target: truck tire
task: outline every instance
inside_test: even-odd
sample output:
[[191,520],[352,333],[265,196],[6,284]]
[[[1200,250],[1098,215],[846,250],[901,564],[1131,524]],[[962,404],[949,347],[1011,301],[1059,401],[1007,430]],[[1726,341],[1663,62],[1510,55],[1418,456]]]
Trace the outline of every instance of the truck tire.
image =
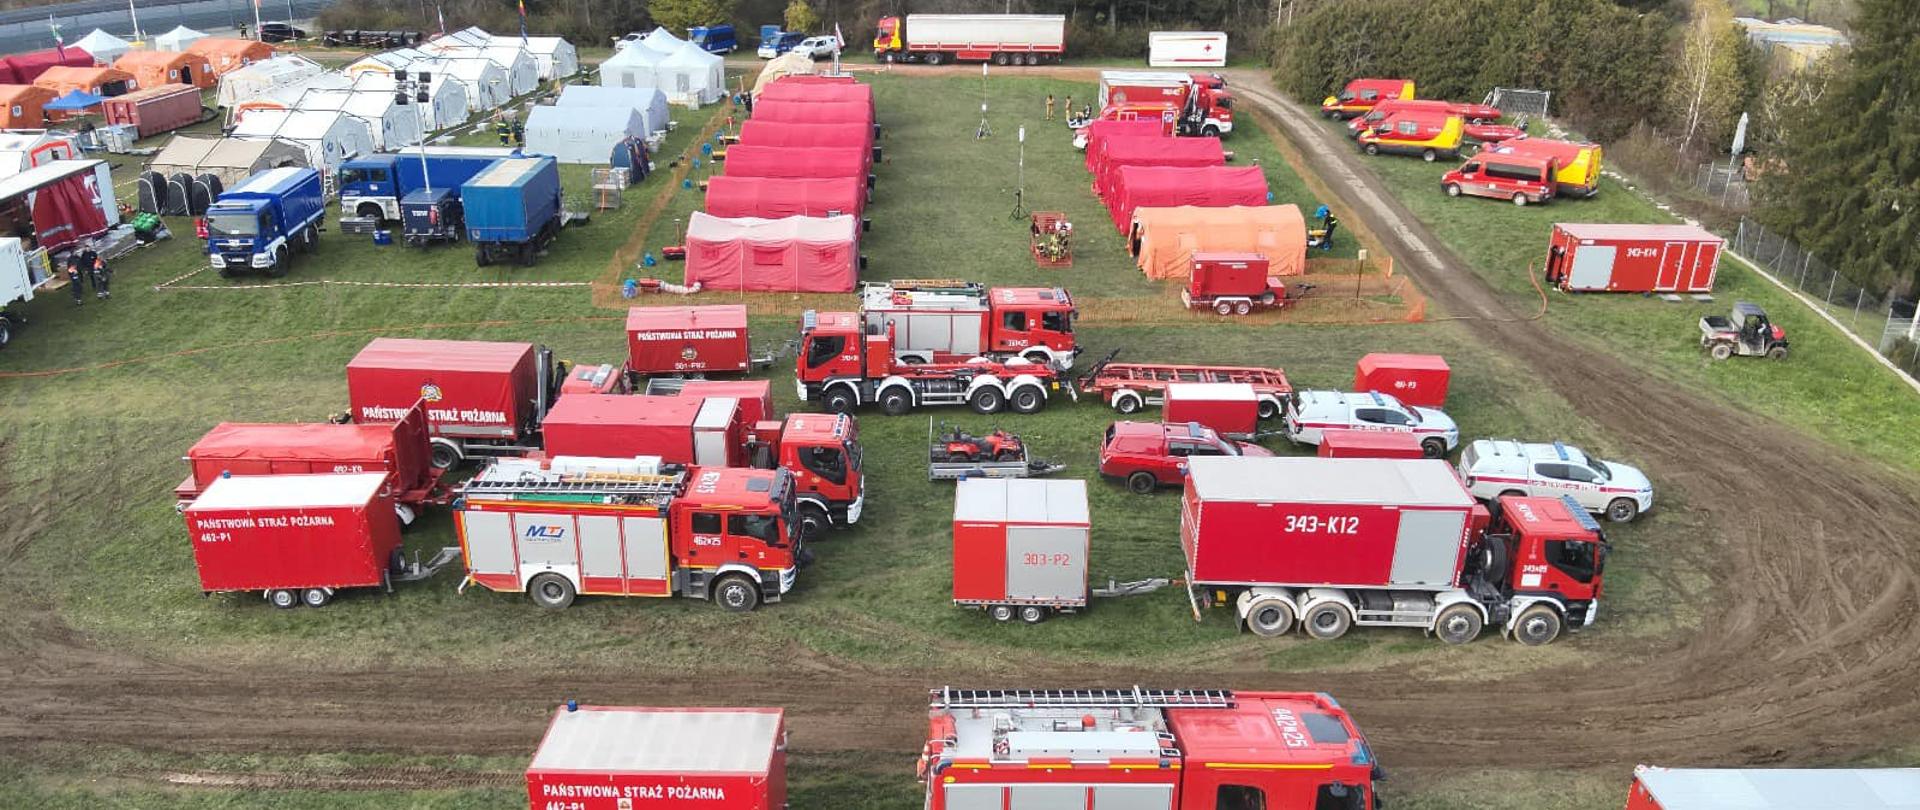
[[1437,437],[1431,437],[1421,442],[1422,451],[1425,458],[1433,459],[1444,458],[1447,452],[1445,440]]
[[1308,610],[1303,617],[1304,628],[1309,635],[1321,640],[1332,640],[1342,637],[1352,626],[1352,617],[1345,607],[1337,603],[1330,602],[1318,605]]
[[799,527],[799,535],[802,543],[811,543],[823,539],[831,525],[831,521],[826,511],[816,504],[805,503],[798,506],[796,517]]
[[309,225],[305,231],[305,242],[304,246],[307,253],[316,255],[319,251],[319,231],[317,225]]
[[825,392],[822,398],[822,404],[828,412],[836,414],[847,414],[853,412],[857,405],[857,400],[852,391],[846,386],[840,385],[832,388]]
[[889,51],[881,55],[881,61],[888,64],[892,64],[896,62],[897,58],[894,52]]
[[1730,343],[1724,342],[1717,342],[1710,347],[1709,353],[1713,360],[1723,361],[1729,359],[1733,353],[1733,347]]
[[1233,314],[1240,316],[1244,316],[1250,314],[1252,306],[1250,301],[1242,300],[1235,303],[1233,307]]
[[937,66],[942,64],[945,55],[938,51],[930,51],[925,56],[925,63],[931,66]]
[[301,594],[301,600],[307,607],[318,608],[324,607],[331,602],[333,594],[325,588],[312,588],[304,590]]
[[266,592],[266,600],[277,609],[290,609],[298,606],[301,602],[300,596],[296,591],[289,589],[273,589]]
[[1449,183],[1442,187],[1447,196],[1456,198],[1460,196],[1462,192],[1459,184]]
[[382,207],[376,203],[370,202],[363,202],[355,209],[355,216],[362,218],[373,219],[377,225],[383,225],[386,221]]
[[1429,148],[1423,150],[1421,154],[1423,161],[1430,163],[1435,162],[1438,156],[1434,149]]
[[912,408],[912,398],[908,392],[899,388],[893,388],[882,394],[880,398],[880,404],[884,413],[890,416],[900,416],[909,413]]
[[491,255],[487,245],[478,245],[476,248],[476,255],[475,259],[477,267],[488,267],[491,263]]
[[12,322],[8,317],[0,316],[0,348],[3,348],[11,342],[12,336]]
[[548,610],[558,610],[568,608],[577,596],[573,584],[562,575],[548,572],[537,575],[531,579],[527,587],[528,597],[537,605]]
[[1043,622],[1048,618],[1049,612],[1047,608],[1041,606],[1029,605],[1019,608],[1019,616],[1022,622],[1031,625]]
[[1012,605],[993,605],[988,607],[988,615],[996,622],[1009,622],[1015,617],[1015,611]]
[[1282,413],[1282,407],[1276,400],[1262,398],[1259,402],[1258,407],[1258,418],[1261,420],[1268,420],[1278,418]]
[[1218,126],[1211,124],[1207,124],[1202,127],[1201,132],[1202,136],[1217,138],[1221,137],[1221,131]]
[[1213,308],[1216,314],[1223,316],[1232,316],[1234,308],[1232,302],[1221,300],[1215,303]]
[[1514,640],[1526,646],[1542,646],[1552,642],[1560,634],[1563,624],[1560,614],[1551,606],[1544,604],[1535,604],[1522,612],[1514,624],[1513,635]]
[[969,399],[969,404],[975,412],[985,415],[996,413],[1004,407],[1006,398],[1004,394],[998,389],[993,387],[984,387],[976,391]]
[[1617,523],[1626,523],[1631,521],[1640,513],[1636,502],[1628,498],[1617,498],[1609,503],[1605,511],[1605,515],[1609,521]]
[[1010,399],[1011,408],[1017,413],[1024,414],[1036,413],[1046,406],[1046,398],[1043,392],[1035,386],[1028,385],[1015,390]]
[[714,602],[727,611],[739,613],[750,612],[759,606],[760,596],[758,585],[739,573],[722,577],[712,588],[712,597]]
[[1274,597],[1257,600],[1250,606],[1246,618],[1246,624],[1254,634],[1265,637],[1276,637],[1285,635],[1291,630],[1294,623],[1294,608],[1286,599]]
[[441,470],[450,470],[459,464],[462,459],[462,455],[458,448],[450,444],[436,441],[432,443],[430,450],[430,462],[433,468]]
[[518,266],[525,267],[531,267],[535,265],[537,257],[537,250],[534,244],[530,242],[521,244],[518,249],[516,258]]
[[1152,473],[1144,471],[1136,471],[1127,477],[1127,486],[1130,492],[1140,495],[1148,495],[1153,493],[1159,483]]
[[290,259],[287,247],[283,245],[275,249],[273,264],[267,269],[266,274],[270,277],[277,278],[284,277],[287,273]]
[[1482,631],[1484,623],[1478,610],[1472,605],[1460,602],[1442,610],[1436,619],[1433,630],[1435,636],[1444,643],[1451,645],[1465,644],[1474,640]]
[[[1004,66],[1008,64],[1008,54],[1004,52],[995,52],[992,58],[995,65]],[[1018,60],[1018,56],[1013,57]]]
[[1515,193],[1511,199],[1513,203],[1516,207],[1525,207],[1528,203],[1527,196],[1523,193]]
[[1129,415],[1140,411],[1143,405],[1143,400],[1141,396],[1131,391],[1122,391],[1115,394],[1112,401],[1113,408],[1118,412],[1124,415]]

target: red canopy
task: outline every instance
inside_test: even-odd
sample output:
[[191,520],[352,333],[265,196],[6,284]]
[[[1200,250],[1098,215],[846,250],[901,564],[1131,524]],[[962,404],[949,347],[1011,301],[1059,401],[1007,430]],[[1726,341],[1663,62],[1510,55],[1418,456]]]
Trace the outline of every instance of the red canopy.
[[873,109],[868,103],[849,101],[818,101],[775,100],[755,102],[751,118],[756,120],[800,123],[848,125],[855,124],[870,126],[874,119]]
[[859,147],[779,147],[742,145],[728,148],[724,163],[725,175],[735,177],[817,178],[858,178],[864,185],[867,169],[867,150]]
[[1089,171],[1093,171],[1095,167],[1095,160],[1105,139],[1126,136],[1130,137],[1145,136],[1169,137],[1162,122],[1154,119],[1130,119],[1126,120],[1095,120],[1086,127],[1086,151],[1085,164]]
[[91,67],[96,65],[96,61],[92,55],[77,47],[67,47],[63,49],[47,49],[8,56],[1,60],[13,73],[13,83],[31,83],[47,69],[56,66]]
[[1121,166],[1111,194],[1106,201],[1117,229],[1125,234],[1131,221],[1134,209],[1142,207],[1195,206],[1199,207],[1262,206],[1267,204],[1268,187],[1263,171],[1258,167],[1177,167]]
[[686,240],[685,283],[711,290],[814,292],[852,292],[858,272],[857,223],[856,217],[719,218],[695,211],[690,218]]
[[42,186],[32,192],[31,203],[38,244],[51,252],[107,230],[108,225],[103,206],[99,179],[94,171],[88,170],[70,175]]
[[750,119],[741,124],[739,143],[743,145],[783,147],[859,147],[867,150],[872,146],[873,134],[871,128],[828,124],[811,124],[765,121]]
[[870,111],[874,108],[874,97],[871,85],[844,82],[826,83],[789,82],[792,77],[783,77],[764,88],[755,102],[756,112],[760,104],[776,101],[825,102],[853,102],[865,104]]
[[1095,160],[1095,192],[1103,198],[1111,194],[1119,167],[1129,165],[1148,166],[1197,167],[1221,166],[1225,164],[1225,152],[1218,138],[1204,137],[1175,138],[1129,135],[1108,137],[1103,140],[1100,153]]
[[836,178],[781,178],[720,176],[709,179],[706,196],[706,211],[713,216],[727,218],[745,217],[778,218],[792,216],[827,216],[836,212],[859,216],[866,201],[864,181],[858,177]]

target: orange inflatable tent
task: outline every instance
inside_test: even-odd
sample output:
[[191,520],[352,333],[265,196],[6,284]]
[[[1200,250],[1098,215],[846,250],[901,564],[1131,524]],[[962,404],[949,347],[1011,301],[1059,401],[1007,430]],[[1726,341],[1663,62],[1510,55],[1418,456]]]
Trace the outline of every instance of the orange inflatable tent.
[[81,90],[87,93],[107,97],[121,95],[135,89],[134,77],[124,71],[109,67],[85,67],[55,66],[47,69],[33,81],[34,85],[48,89],[58,96],[63,96],[74,90]]
[[1270,262],[1269,274],[1277,276],[1301,275],[1306,269],[1306,231],[1304,218],[1296,204],[1258,206],[1202,207],[1144,207],[1135,209],[1128,244],[1139,268],[1151,279],[1187,278],[1193,252],[1248,252],[1265,254]]
[[52,90],[34,85],[0,85],[0,129],[40,129],[46,126],[44,105],[56,97]]
[[272,58],[275,50],[269,45],[259,41],[243,39],[207,37],[199,40],[188,46],[184,53],[200,56],[206,60],[213,76],[217,78],[245,66]]
[[113,63],[113,67],[132,75],[140,88],[156,87],[167,84],[184,84],[204,89],[216,85],[216,77],[206,56],[188,52],[154,51],[137,50],[126,53]]

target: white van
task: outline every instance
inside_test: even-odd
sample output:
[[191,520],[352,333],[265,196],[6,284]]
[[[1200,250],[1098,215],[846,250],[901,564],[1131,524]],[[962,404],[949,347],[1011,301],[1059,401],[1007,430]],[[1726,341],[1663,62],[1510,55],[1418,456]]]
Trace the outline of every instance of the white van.
[[1457,468],[1472,495],[1490,501],[1503,495],[1570,496],[1584,508],[1616,522],[1630,521],[1653,506],[1653,488],[1643,472],[1629,465],[1595,459],[1579,449],[1560,442],[1542,443],[1482,439],[1471,443],[1463,453]]
[[1300,391],[1288,402],[1285,417],[1285,434],[1290,441],[1317,446],[1325,429],[1412,433],[1419,439],[1427,458],[1441,458],[1458,445],[1459,433],[1455,422],[1441,410],[1406,405],[1393,396],[1376,392],[1346,393],[1335,391]]

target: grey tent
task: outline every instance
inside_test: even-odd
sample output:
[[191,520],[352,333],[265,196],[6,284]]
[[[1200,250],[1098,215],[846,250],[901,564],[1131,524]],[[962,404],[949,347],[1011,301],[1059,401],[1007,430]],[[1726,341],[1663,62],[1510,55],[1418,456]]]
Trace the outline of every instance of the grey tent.
[[174,138],[149,163],[148,170],[170,176],[177,173],[215,175],[226,186],[230,187],[258,172],[277,167],[310,165],[304,148],[293,142],[279,139],[249,140],[181,135]]

